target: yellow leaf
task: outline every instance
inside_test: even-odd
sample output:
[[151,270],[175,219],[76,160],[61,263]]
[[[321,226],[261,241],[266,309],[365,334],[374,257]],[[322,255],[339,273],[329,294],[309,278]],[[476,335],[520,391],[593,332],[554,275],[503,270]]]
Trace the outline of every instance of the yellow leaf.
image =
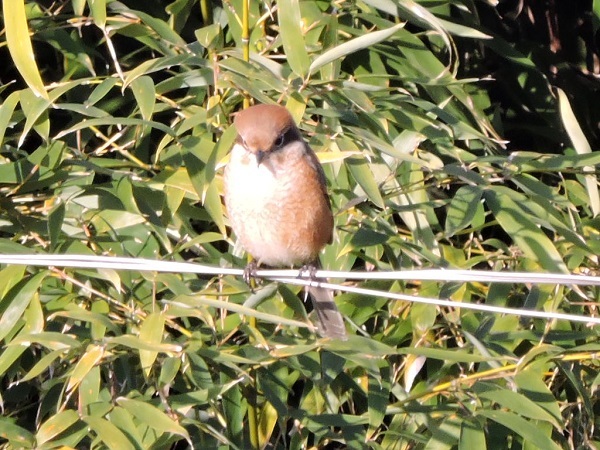
[[3,0],[3,15],[5,26],[7,45],[13,61],[19,72],[31,90],[38,96],[48,100],[49,98],[42,80],[35,60],[26,17],[24,0]]

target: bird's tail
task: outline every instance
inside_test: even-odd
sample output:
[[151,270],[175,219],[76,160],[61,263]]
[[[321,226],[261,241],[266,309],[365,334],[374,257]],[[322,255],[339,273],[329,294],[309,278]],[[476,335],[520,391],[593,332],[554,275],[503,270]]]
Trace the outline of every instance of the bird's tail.
[[[319,334],[326,337],[343,340],[347,340],[347,335],[343,318],[334,301],[332,290],[311,286],[307,288],[312,300],[313,308],[317,314]],[[313,281],[326,281],[322,279],[316,279]]]

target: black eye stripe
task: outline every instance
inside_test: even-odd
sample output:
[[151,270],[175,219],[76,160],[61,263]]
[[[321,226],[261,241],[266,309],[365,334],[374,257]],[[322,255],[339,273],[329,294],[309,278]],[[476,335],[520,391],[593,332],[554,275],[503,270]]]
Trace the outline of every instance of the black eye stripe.
[[275,141],[273,146],[273,150],[277,150],[282,148],[289,143],[297,139],[297,134],[293,128],[289,128],[277,137]]

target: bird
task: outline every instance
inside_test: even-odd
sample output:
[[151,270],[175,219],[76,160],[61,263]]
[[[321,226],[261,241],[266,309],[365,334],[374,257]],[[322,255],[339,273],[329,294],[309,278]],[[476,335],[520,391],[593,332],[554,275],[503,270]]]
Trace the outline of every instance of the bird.
[[[242,248],[254,258],[250,271],[261,264],[276,268],[287,267],[311,268],[311,273],[318,267],[320,250],[332,242],[334,222],[323,169],[315,153],[304,140],[290,113],[285,107],[275,104],[257,104],[235,114],[233,124],[238,133],[224,172],[224,200],[230,224]],[[334,301],[332,291],[323,288],[312,286],[307,288],[317,315],[319,334],[325,337],[346,340],[347,336],[343,318]]]

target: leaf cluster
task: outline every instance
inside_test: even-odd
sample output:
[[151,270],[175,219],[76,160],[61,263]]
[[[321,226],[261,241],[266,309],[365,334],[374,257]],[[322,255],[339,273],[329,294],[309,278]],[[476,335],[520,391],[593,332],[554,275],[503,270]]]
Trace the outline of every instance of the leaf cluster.
[[[259,2],[62,0],[53,2],[3,1],[0,57],[0,243],[1,253],[49,253],[127,256],[243,267],[246,259],[234,245],[222,201],[222,169],[235,136],[231,115],[249,101],[283,103],[297,120],[307,140],[323,162],[335,213],[336,237],[321,256],[324,268],[342,270],[397,270],[417,268],[485,268],[491,270],[596,273],[600,254],[597,135],[596,36],[599,11],[579,4],[566,10],[549,10],[546,29],[533,19],[543,12],[534,2],[519,2],[525,10],[509,10],[493,1],[450,0],[270,1]],[[0,448],[215,448],[462,448],[584,448],[598,445],[599,331],[581,324],[522,319],[346,294],[335,297],[353,335],[346,343],[321,340],[302,324],[309,321],[299,288],[268,283],[253,292],[238,278],[116,271],[3,266],[0,270],[0,398]],[[598,293],[592,288],[372,281],[363,286],[430,297],[596,315]],[[579,52],[568,52],[579,37]],[[583,24],[574,34],[568,24]]]

